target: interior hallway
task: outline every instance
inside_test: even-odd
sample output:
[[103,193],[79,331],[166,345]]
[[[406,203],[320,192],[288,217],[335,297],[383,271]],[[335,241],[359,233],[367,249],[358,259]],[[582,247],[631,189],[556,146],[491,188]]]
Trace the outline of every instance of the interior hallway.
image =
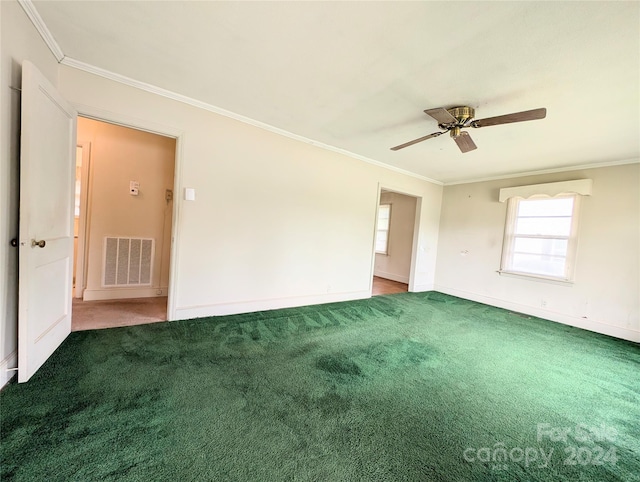
[[158,297],[96,301],[83,301],[74,297],[72,311],[72,331],[77,331],[127,326],[166,321],[167,305],[167,296]]

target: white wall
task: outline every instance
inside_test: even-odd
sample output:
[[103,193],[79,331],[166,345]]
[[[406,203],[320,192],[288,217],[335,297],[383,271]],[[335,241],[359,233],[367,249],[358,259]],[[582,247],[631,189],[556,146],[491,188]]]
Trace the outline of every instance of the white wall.
[[19,162],[20,94],[9,87],[21,87],[21,65],[23,60],[29,60],[35,63],[53,85],[57,83],[57,62],[17,2],[2,0],[0,4],[1,53],[0,74],[1,78],[0,105],[1,124],[0,131],[0,303],[0,386],[4,385],[15,372],[6,372],[7,368],[15,368],[17,363],[17,248],[10,247],[9,241],[18,236]]
[[[175,186],[174,253],[172,271],[175,288],[170,316],[175,319],[369,297],[373,267],[373,238],[379,186],[383,184],[419,197],[420,226],[414,283],[414,291],[433,289],[442,187],[224,117],[65,66],[59,66],[20,6],[11,0],[0,4],[2,20],[2,172],[1,232],[0,325],[0,383],[7,381],[17,359],[17,252],[5,242],[17,235],[19,144],[19,97],[9,86],[20,86],[21,60],[30,59],[83,114],[178,137],[178,161]],[[196,201],[182,201],[182,190],[185,186],[196,188]]]
[[[619,166],[449,186],[444,188],[435,288],[439,291],[615,336],[640,341],[639,301],[640,235],[640,163]],[[593,196],[583,196],[580,208],[578,248],[574,282],[571,286],[498,275],[507,203],[498,202],[499,188],[585,178],[593,179]]]
[[[88,265],[84,300],[148,297],[155,296],[159,290],[166,296],[169,272],[171,225],[173,202],[166,202],[165,189],[173,189],[174,179],[175,139],[80,117],[78,121],[78,143],[90,142],[89,235],[87,254]],[[102,287],[102,278],[104,236],[134,237],[151,238],[155,240],[155,256],[151,287],[142,288]],[[132,179],[140,183],[139,195],[133,197],[129,192],[129,183]]]
[[[175,248],[177,252],[173,274],[177,289],[173,298],[173,318],[181,318],[231,313],[369,297],[373,264],[373,242],[379,184],[393,187],[421,198],[419,244],[421,248],[416,261],[415,290],[432,290],[442,187],[224,117],[65,66],[61,66],[59,83],[63,95],[85,113],[158,131],[179,133],[179,169],[176,193],[177,211]],[[196,201],[183,201],[183,187],[196,188]]]
[[383,191],[380,196],[380,204],[391,204],[391,213],[387,254],[376,254],[374,275],[404,283],[409,283],[413,242],[416,208],[416,198],[395,192]]
[[[175,319],[369,297],[373,263],[373,242],[378,193],[380,185],[418,197],[419,228],[414,290],[438,290],[627,338],[638,339],[639,247],[638,164],[447,187],[442,187],[224,117],[65,66],[58,65],[19,6],[11,0],[0,3],[2,21],[1,162],[0,285],[0,382],[8,378],[4,368],[16,366],[16,251],[6,243],[17,234],[19,98],[9,85],[20,85],[20,62],[28,57],[82,113],[178,136],[179,170],[176,174],[175,256],[172,271],[176,285],[171,316]],[[582,178],[594,179],[594,194],[582,203],[576,282],[572,287],[498,276],[499,264],[506,205],[496,202],[500,187]],[[196,188],[196,201],[188,202],[181,198],[184,186]],[[547,302],[546,310],[540,307],[541,298]],[[444,207],[440,225],[441,201]]]

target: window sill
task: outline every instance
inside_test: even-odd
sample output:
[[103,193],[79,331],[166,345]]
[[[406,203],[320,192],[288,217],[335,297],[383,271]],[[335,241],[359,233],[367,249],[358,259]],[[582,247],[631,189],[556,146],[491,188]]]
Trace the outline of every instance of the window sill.
[[540,282],[569,286],[571,286],[575,283],[571,280],[551,277],[546,276],[527,273],[515,272],[500,270],[498,270],[497,273],[502,276],[512,277],[517,278]]

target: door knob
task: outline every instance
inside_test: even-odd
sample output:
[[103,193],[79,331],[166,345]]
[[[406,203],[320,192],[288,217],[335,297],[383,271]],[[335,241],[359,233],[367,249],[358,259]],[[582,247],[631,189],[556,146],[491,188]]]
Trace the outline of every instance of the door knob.
[[32,247],[36,247],[44,248],[46,244],[46,241],[44,240],[37,241],[34,239],[32,239],[31,244]]

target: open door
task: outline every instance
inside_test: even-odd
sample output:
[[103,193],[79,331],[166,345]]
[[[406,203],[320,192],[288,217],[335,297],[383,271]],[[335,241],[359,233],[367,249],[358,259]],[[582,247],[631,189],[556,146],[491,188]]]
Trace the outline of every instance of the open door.
[[56,90],[31,62],[24,61],[22,71],[22,102],[21,135],[19,253],[18,382],[26,382],[37,371],[71,332],[71,295],[73,271],[73,244],[74,240],[73,217],[77,112]]

